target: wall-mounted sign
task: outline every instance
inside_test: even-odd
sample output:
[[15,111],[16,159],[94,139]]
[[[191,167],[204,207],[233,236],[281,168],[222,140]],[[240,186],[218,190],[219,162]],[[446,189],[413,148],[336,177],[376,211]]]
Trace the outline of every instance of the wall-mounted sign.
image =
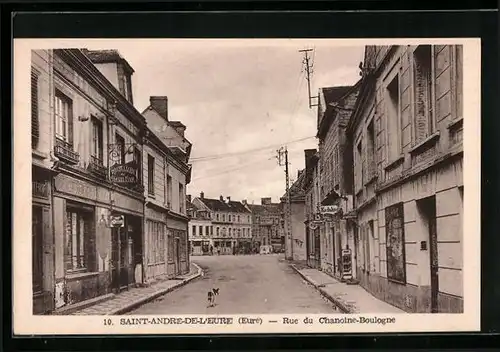
[[123,215],[120,215],[116,216],[111,216],[110,219],[110,227],[124,227],[125,221],[124,217]]
[[136,177],[137,172],[136,168],[129,164],[116,164],[110,168],[110,176],[111,182],[122,185],[135,184],[137,181],[137,175]]

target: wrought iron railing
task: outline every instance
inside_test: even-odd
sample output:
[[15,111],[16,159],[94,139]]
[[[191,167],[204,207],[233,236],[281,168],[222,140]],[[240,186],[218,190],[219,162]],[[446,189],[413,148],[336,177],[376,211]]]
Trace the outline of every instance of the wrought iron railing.
[[48,182],[40,181],[32,181],[32,195],[41,198],[48,198],[49,196],[49,186]]
[[54,152],[55,156],[71,164],[77,164],[79,160],[79,154],[73,150],[73,146],[69,143],[61,139],[57,138],[56,139],[56,140]]
[[90,156],[90,159],[88,167],[89,171],[95,175],[100,177],[102,178],[106,178],[108,173],[107,171],[107,167],[105,167],[103,161],[100,159],[94,156]]

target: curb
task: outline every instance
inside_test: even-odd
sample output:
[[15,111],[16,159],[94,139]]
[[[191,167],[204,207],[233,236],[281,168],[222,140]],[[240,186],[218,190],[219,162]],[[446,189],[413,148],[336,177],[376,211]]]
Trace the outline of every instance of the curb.
[[350,307],[343,302],[336,298],[331,295],[319,285],[311,279],[309,278],[298,269],[296,267],[294,264],[290,264],[290,265],[295,271],[297,273],[306,281],[310,284],[316,289],[326,298],[336,306],[343,313],[351,314],[355,314],[356,312],[355,308],[351,307]]
[[139,299],[133,302],[127,306],[116,309],[106,315],[122,315],[135,309],[142,305],[151,301],[176,289],[183,286],[192,281],[202,276],[203,272],[200,266],[192,262],[190,263],[197,268],[197,273],[187,278],[172,286],[153,293],[148,296]]

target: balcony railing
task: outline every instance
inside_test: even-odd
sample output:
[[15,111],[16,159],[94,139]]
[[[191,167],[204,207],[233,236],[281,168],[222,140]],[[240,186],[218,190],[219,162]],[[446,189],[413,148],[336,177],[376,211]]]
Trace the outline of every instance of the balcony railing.
[[105,167],[102,160],[94,156],[90,156],[90,159],[88,167],[89,171],[93,174],[101,178],[106,178],[107,176],[107,167]]
[[79,161],[79,154],[73,150],[73,146],[69,143],[61,139],[57,138],[56,139],[56,140],[54,152],[55,156],[62,160],[63,160],[70,164],[77,164]]

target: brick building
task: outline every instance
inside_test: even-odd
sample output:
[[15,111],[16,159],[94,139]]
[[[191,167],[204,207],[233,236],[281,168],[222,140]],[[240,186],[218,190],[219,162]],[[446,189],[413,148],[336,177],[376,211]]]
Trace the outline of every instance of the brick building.
[[462,247],[463,192],[462,101],[462,46],[450,45],[366,46],[362,72],[361,93],[348,128],[354,155],[354,203],[357,216],[357,226],[354,233],[358,279],[362,286],[379,298],[410,312],[463,312]]

